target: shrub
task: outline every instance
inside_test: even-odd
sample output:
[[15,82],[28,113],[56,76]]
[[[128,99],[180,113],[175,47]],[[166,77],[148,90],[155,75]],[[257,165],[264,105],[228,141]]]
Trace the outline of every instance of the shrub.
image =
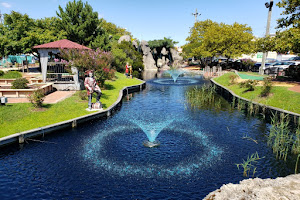
[[272,88],[272,82],[270,77],[265,77],[267,78],[264,78],[262,90],[260,94],[261,97],[265,97],[269,95]]
[[239,77],[235,74],[233,74],[229,76],[230,81],[229,79],[230,86],[231,85],[232,85],[236,83],[236,79]]
[[83,100],[87,100],[88,98],[87,92],[85,91],[80,91],[78,94],[80,99]]
[[140,73],[137,71],[133,71],[132,76],[138,78],[140,77]]
[[256,80],[247,80],[247,81],[240,83],[240,87],[243,88],[247,88],[246,92],[247,91],[254,91],[255,87],[258,83],[258,81]]
[[286,75],[293,79],[293,80],[300,81],[300,65],[291,65],[286,71]]
[[35,90],[32,94],[28,96],[28,98],[30,101],[34,106],[34,107],[38,108],[42,107],[42,104],[44,100],[45,95],[43,90],[41,89],[37,89],[39,90]]
[[4,75],[4,71],[0,70],[0,76],[3,76]]
[[29,83],[27,79],[25,78],[17,78],[16,80],[12,82],[12,88],[15,89],[26,89],[28,88],[27,83]]

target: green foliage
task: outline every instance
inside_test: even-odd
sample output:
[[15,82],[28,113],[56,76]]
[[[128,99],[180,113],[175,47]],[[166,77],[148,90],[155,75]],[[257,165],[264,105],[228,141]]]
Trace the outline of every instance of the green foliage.
[[260,94],[260,96],[265,97],[269,95],[271,91],[272,87],[272,81],[270,77],[266,77],[268,78],[264,78],[262,90]]
[[291,26],[299,28],[300,26],[300,11],[299,13],[300,7],[300,1],[298,0],[281,0],[281,1],[277,3],[277,6],[284,9],[284,11],[282,11],[281,15],[288,15],[284,17],[277,20],[279,29],[280,28],[283,28]]
[[0,77],[4,75],[4,71],[0,70]]
[[28,88],[27,83],[29,83],[29,81],[25,78],[17,78],[16,80],[12,82],[12,89],[26,89]]
[[98,83],[102,86],[104,85],[105,80],[114,77],[114,71],[111,66],[112,60],[113,60],[112,55],[110,52],[106,52],[99,49],[95,50],[97,51],[92,50],[88,50],[68,49],[62,49],[60,50],[61,54],[60,54],[63,59],[66,60],[65,65],[67,68],[76,67],[79,71],[84,72],[87,70],[93,70],[94,72],[95,78]]
[[136,50],[130,42],[123,41],[119,44],[114,44],[112,51],[113,56],[114,58],[113,62],[113,66],[117,68],[115,69],[119,72],[123,72],[125,71],[125,67],[127,62],[132,65],[132,68],[133,72],[136,71],[138,72],[144,69],[143,60],[142,54]]
[[243,176],[245,177],[249,177],[251,170],[252,172],[252,176],[254,176],[256,172],[256,168],[254,164],[257,163],[258,159],[259,160],[263,158],[260,158],[257,152],[255,154],[251,154],[253,155],[247,157],[247,160],[243,160],[243,163],[239,164],[236,164],[237,168],[239,169],[240,165],[243,169]]
[[33,106],[37,108],[41,108],[45,97],[44,91],[41,89],[37,89],[39,90],[35,90],[32,94],[28,96],[29,101],[33,104]]
[[5,73],[0,77],[3,79],[14,79],[22,77],[22,74],[20,72],[16,71],[9,71]]
[[77,1],[74,0],[67,3],[67,4],[64,10],[60,5],[58,10],[56,13],[59,19],[57,25],[59,30],[65,30],[67,38],[73,41],[83,45],[88,45],[93,39],[98,31],[99,20],[98,17],[98,13],[93,11],[93,9],[86,1],[85,5],[81,0]]
[[253,45],[254,45],[252,41],[253,37],[252,33],[252,29],[246,25],[242,24],[235,23],[232,25],[226,25],[228,24],[214,22],[210,20],[200,21],[195,23],[191,30],[190,36],[186,39],[189,43],[183,47],[184,54],[188,54],[190,58],[194,56],[199,58],[212,57],[220,54],[229,58],[234,58],[242,55],[243,54],[247,54],[253,51]]
[[241,88],[246,88],[247,90],[245,91],[254,91],[255,87],[258,83],[258,81],[256,80],[246,80],[248,81],[241,82],[240,85]]
[[174,41],[170,38],[168,38],[164,37],[164,39],[156,40],[148,41],[149,47],[152,49],[156,48],[157,49],[162,49],[164,46],[166,49],[173,48],[175,47],[173,46],[179,42]]
[[140,74],[139,71],[133,71],[132,76],[136,78],[140,78]]

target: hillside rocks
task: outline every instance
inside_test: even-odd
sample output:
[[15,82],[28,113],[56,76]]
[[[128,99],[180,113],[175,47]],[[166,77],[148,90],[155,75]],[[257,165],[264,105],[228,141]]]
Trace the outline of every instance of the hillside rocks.
[[214,191],[207,195],[203,200],[276,200],[280,199],[299,200],[300,198],[300,174],[295,175],[290,175],[286,177],[282,178],[281,177],[274,179],[261,179],[259,178],[243,180],[238,184],[234,184],[230,183],[222,186],[221,188]]
[[143,59],[144,69],[146,70],[150,70],[157,69],[155,62],[155,60],[153,58],[150,47],[149,46],[147,41],[142,40],[140,45],[143,53]]

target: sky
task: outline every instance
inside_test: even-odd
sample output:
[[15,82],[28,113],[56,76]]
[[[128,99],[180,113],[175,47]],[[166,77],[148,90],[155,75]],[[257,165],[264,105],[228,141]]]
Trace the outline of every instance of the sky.
[[[232,24],[235,22],[242,24],[246,24],[252,28],[253,34],[257,37],[261,37],[265,36],[268,11],[264,4],[270,0],[87,0],[82,2],[88,2],[92,7],[94,11],[98,12],[99,18],[103,18],[109,22],[113,23],[120,27],[126,28],[133,36],[139,40],[146,40],[146,41],[168,37],[175,41],[179,42],[178,47],[186,43],[185,39],[189,36],[189,32],[195,21],[195,17],[191,14],[197,10],[201,14],[198,18],[199,22],[208,19],[220,23]],[[8,14],[12,11],[16,11],[23,14],[27,14],[32,18],[37,19],[56,16],[56,12],[60,4],[64,9],[69,0],[0,0],[0,10],[1,14]],[[281,17],[281,9],[274,5],[271,20],[270,33],[276,33],[277,19]],[[275,4],[281,0],[274,0]]]

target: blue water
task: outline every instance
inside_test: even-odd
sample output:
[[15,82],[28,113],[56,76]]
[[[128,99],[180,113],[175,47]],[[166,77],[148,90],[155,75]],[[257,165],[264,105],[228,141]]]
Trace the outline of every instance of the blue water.
[[[72,130],[62,131],[55,134],[46,136],[43,143],[30,141],[23,146],[12,146],[8,148],[0,149],[0,199],[147,199],[202,199],[210,192],[227,183],[236,183],[244,179],[242,169],[238,170],[235,164],[241,163],[251,154],[257,152],[262,159],[255,164],[256,170],[255,177],[265,178],[283,176],[293,173],[293,167],[281,161],[277,161],[267,145],[265,136],[268,132],[269,125],[256,117],[248,117],[241,112],[226,108],[218,110],[212,108],[200,109],[190,109],[185,100],[185,92],[196,83],[201,85],[206,82],[199,77],[194,77],[191,85],[186,84],[174,86],[166,81],[156,80],[149,81],[145,90],[134,94],[130,100],[124,98],[121,110],[109,119],[100,121],[94,121]],[[156,134],[156,138],[162,144],[157,148],[146,148],[142,144],[148,137],[151,132]],[[258,144],[252,141],[243,139],[245,135],[257,140]],[[186,79],[179,77],[179,83]]]

